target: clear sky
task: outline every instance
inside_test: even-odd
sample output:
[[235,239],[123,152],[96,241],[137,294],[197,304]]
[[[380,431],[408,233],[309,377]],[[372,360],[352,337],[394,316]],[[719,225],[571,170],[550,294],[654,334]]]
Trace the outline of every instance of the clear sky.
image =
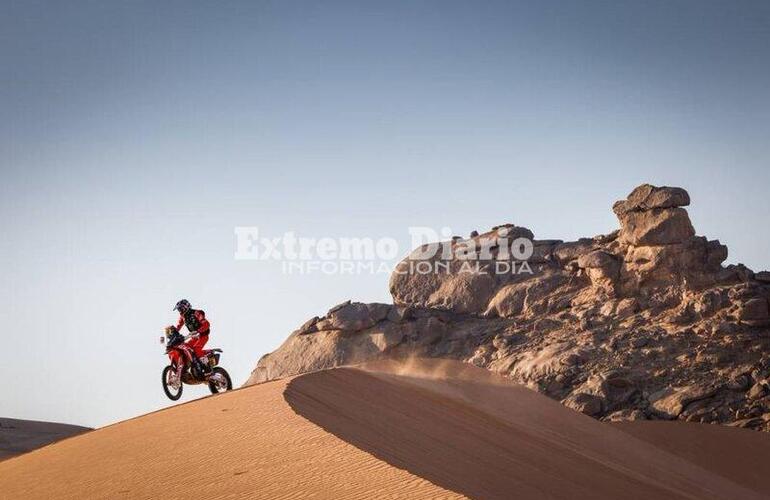
[[[164,325],[175,321],[171,306],[183,296],[205,309],[213,324],[211,345],[224,348],[223,362],[240,385],[261,355],[274,349],[297,326],[342,300],[389,301],[386,275],[333,275],[285,276],[277,263],[234,260],[234,226],[258,226],[262,233],[277,236],[290,229],[304,236],[396,237],[408,247],[408,226],[452,227],[456,235],[506,222],[527,226],[540,238],[572,239],[608,232],[618,227],[610,205],[642,182],[686,187],[694,200],[689,212],[698,232],[728,244],[731,263],[743,262],[758,271],[770,265],[770,2],[612,1],[546,2],[441,1],[335,2],[1,2],[0,13],[0,318],[3,353],[0,416],[103,425],[168,405],[159,383],[165,360],[158,338]],[[189,389],[183,401],[206,393],[199,387]]]

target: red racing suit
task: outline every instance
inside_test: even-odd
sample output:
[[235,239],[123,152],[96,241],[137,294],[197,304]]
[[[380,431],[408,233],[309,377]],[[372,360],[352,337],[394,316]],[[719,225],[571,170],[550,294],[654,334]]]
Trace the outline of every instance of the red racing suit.
[[181,329],[184,324],[187,328],[191,332],[198,331],[198,337],[189,340],[185,343],[193,349],[197,357],[203,356],[203,348],[208,341],[210,330],[210,324],[205,316],[205,312],[201,310],[197,310],[190,308],[185,313],[181,313],[177,325],[177,329]]

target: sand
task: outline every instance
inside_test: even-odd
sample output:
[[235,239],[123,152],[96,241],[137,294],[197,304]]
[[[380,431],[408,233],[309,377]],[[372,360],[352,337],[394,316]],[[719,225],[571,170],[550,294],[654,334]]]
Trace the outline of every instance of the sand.
[[282,395],[290,380],[283,380],[251,387],[187,403],[97,430],[0,463],[0,499],[162,498],[175,499],[301,498],[314,494],[316,498],[366,498],[375,494],[396,498],[456,498],[460,495],[446,491],[414,475],[383,462],[328,433],[294,412]]
[[0,460],[24,453],[60,440],[89,431],[90,428],[80,426],[49,422],[35,421],[6,418],[0,418]]
[[766,435],[751,431],[723,426],[680,422],[647,421],[643,422],[612,424],[636,437],[654,444],[660,448],[682,457],[712,472],[734,480],[764,494],[766,498],[770,498],[770,451],[768,447]]
[[[515,386],[480,369],[439,362],[418,362],[406,367],[383,363],[362,368],[341,368],[258,385],[184,404],[84,434],[0,463],[0,498],[463,498],[764,498],[770,481],[734,465],[747,445],[753,457],[770,457],[770,436],[749,431],[692,424],[680,433],[685,424],[660,423],[681,437],[681,446],[652,426],[604,424],[577,413],[527,389]],[[699,443],[704,443],[702,450],[716,456],[705,462],[698,454]]]

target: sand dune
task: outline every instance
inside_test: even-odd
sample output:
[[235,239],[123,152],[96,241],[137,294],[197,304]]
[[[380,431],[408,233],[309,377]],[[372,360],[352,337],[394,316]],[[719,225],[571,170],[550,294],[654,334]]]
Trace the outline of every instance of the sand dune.
[[0,460],[27,452],[53,442],[86,432],[92,429],[86,427],[57,423],[6,418],[0,418]]
[[[680,436],[684,451],[661,428],[606,425],[567,409],[553,401],[470,366],[438,362],[421,362],[409,365],[380,364],[359,368],[341,368],[272,382],[184,404],[85,434],[0,463],[0,498],[353,498],[715,498],[764,498],[770,481],[730,466],[743,452],[738,446],[749,443],[755,456],[770,456],[770,436],[737,429],[719,429],[715,438],[714,426],[660,424]],[[700,442],[713,460],[697,457]],[[740,436],[732,447],[732,436]]]
[[283,393],[290,380],[282,380],[191,402],[100,429],[0,463],[0,499],[162,498],[169,499],[301,498],[313,494],[318,498],[366,498],[376,494],[394,498],[455,498],[460,496],[441,489],[414,475],[383,462],[328,433],[294,412],[284,399]]
[[770,498],[770,451],[765,434],[717,425],[696,424],[680,422],[652,421],[612,424],[638,438],[649,442],[669,452],[680,456],[716,474],[722,475],[764,494],[766,498]]
[[[768,478],[749,481],[731,469],[735,459],[745,452],[719,435],[719,445],[702,448],[715,453],[717,447],[722,453],[711,457],[709,469],[681,454],[671,453],[656,444],[667,439],[666,434],[651,433],[647,440],[639,440],[620,429],[566,409],[558,403],[480,369],[459,363],[423,360],[413,366],[402,367],[386,364],[372,366],[371,378],[346,370],[331,370],[292,380],[287,391],[287,400],[300,413],[332,433],[390,463],[406,469],[441,486],[477,498],[510,498],[513,493],[519,498],[760,498],[770,483]],[[726,428],[731,436],[740,433],[743,440],[755,443],[754,451],[770,458],[770,440],[762,433]],[[714,426],[691,425],[684,440],[710,442]],[[341,386],[350,387],[343,395],[334,388]],[[644,427],[638,434],[647,435]]]

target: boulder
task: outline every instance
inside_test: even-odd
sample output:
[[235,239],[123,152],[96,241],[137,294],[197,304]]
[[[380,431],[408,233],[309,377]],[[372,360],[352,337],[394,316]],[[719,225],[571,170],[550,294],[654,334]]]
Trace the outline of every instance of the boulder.
[[630,211],[620,216],[621,230],[619,238],[622,242],[632,245],[667,245],[684,242],[696,234],[685,209],[679,208],[671,208],[669,209],[654,209],[646,211]]
[[525,282],[505,286],[498,291],[489,303],[484,316],[495,316],[508,318],[516,316],[522,313],[529,283]]
[[551,273],[521,282],[506,285],[498,289],[487,305],[484,316],[493,316],[508,318],[531,312],[540,304],[541,310],[543,301],[547,299],[557,289],[568,282],[568,277],[562,273]]
[[613,290],[615,283],[619,277],[620,263],[616,256],[605,251],[601,250],[595,250],[578,258],[577,263],[580,268],[585,270],[593,285],[602,289]]
[[367,303],[366,307],[369,313],[370,318],[376,323],[382,321],[388,317],[391,309],[394,307],[390,304],[378,303]]
[[681,207],[690,205],[690,197],[686,190],[676,187],[658,187],[648,184],[643,184],[634,189],[628,196],[626,200],[616,202],[613,206],[613,210],[618,216],[633,211],[644,211],[654,209],[660,209]]
[[634,189],[626,199],[615,203],[612,210],[616,213],[621,225],[619,240],[623,243],[637,246],[644,245],[666,245],[683,242],[695,235],[695,233],[686,210],[680,207],[689,205],[690,201],[689,195],[684,189],[673,187],[657,187],[646,183]]
[[[533,240],[534,253],[528,263],[545,264],[550,260],[555,241],[535,242],[533,233],[529,229],[511,224],[493,227],[492,231],[465,240],[460,238],[436,244],[426,244],[416,249],[396,266],[390,280],[390,291],[395,304],[441,309],[463,314],[481,314],[498,288],[498,265],[505,264],[502,269],[513,269],[509,248],[517,238]],[[501,283],[511,281],[501,278]]]
[[716,241],[709,241],[703,237],[692,237],[683,242],[664,245],[658,245],[628,246],[624,259],[624,270],[627,275],[637,275],[645,280],[653,279],[658,281],[669,282],[684,274],[688,274],[693,279],[703,279],[713,282],[715,277],[707,277],[714,273],[722,272],[721,263],[727,256],[727,248]]
[[711,397],[716,393],[716,389],[712,387],[696,386],[689,386],[674,388],[665,388],[650,395],[648,399],[653,410],[661,417],[671,419],[677,418],[682,412],[687,405],[693,402]]
[[430,295],[425,306],[432,308],[443,309],[458,313],[483,313],[495,289],[496,281],[490,274],[482,272],[465,272],[447,277],[436,291]]
[[595,250],[578,257],[578,263],[579,267],[585,269],[591,268],[607,270],[610,273],[616,273],[619,267],[619,264],[616,256],[602,250]]
[[577,241],[560,243],[555,246],[552,252],[553,256],[563,265],[568,263],[593,250],[595,246],[593,239],[588,238],[584,238]]
[[570,396],[562,402],[571,409],[590,416],[595,416],[599,414],[603,411],[603,402],[601,398],[594,395],[583,393],[578,393]]
[[636,396],[639,392],[634,383],[628,376],[625,370],[612,370],[598,374],[590,375],[587,379],[577,390],[582,392],[600,397],[605,401],[605,407],[610,410],[623,406]]
[[369,334],[369,339],[379,352],[384,353],[397,346],[403,342],[405,336],[401,329],[393,325],[385,325],[384,327],[376,329]]
[[369,304],[348,301],[331,309],[324,318],[316,322],[314,326],[317,330],[338,330],[354,332],[366,329],[371,327],[386,317],[391,307],[389,304]]
[[575,346],[569,342],[562,342],[545,346],[541,349],[533,349],[523,354],[513,368],[511,374],[524,381],[528,381],[551,375],[556,375],[581,364],[590,358],[590,349]]
[[293,334],[275,351],[262,357],[246,383],[248,385],[275,379],[363,361],[370,359],[377,359],[381,351],[372,341],[368,335],[346,335],[339,330],[318,331],[310,335]]
[[431,259],[423,260],[417,258],[420,251],[425,250],[428,245],[423,245],[408,256],[397,265],[390,277],[389,288],[395,304],[400,305],[416,305],[424,307],[433,293],[441,286],[442,282],[446,278],[446,274],[434,272],[436,263],[440,261],[440,254]]
[[534,240],[534,233],[529,229],[525,227],[517,226],[511,223],[506,223],[492,228],[492,232],[496,233],[496,235],[503,238],[507,238],[511,243],[514,239],[523,238]]

